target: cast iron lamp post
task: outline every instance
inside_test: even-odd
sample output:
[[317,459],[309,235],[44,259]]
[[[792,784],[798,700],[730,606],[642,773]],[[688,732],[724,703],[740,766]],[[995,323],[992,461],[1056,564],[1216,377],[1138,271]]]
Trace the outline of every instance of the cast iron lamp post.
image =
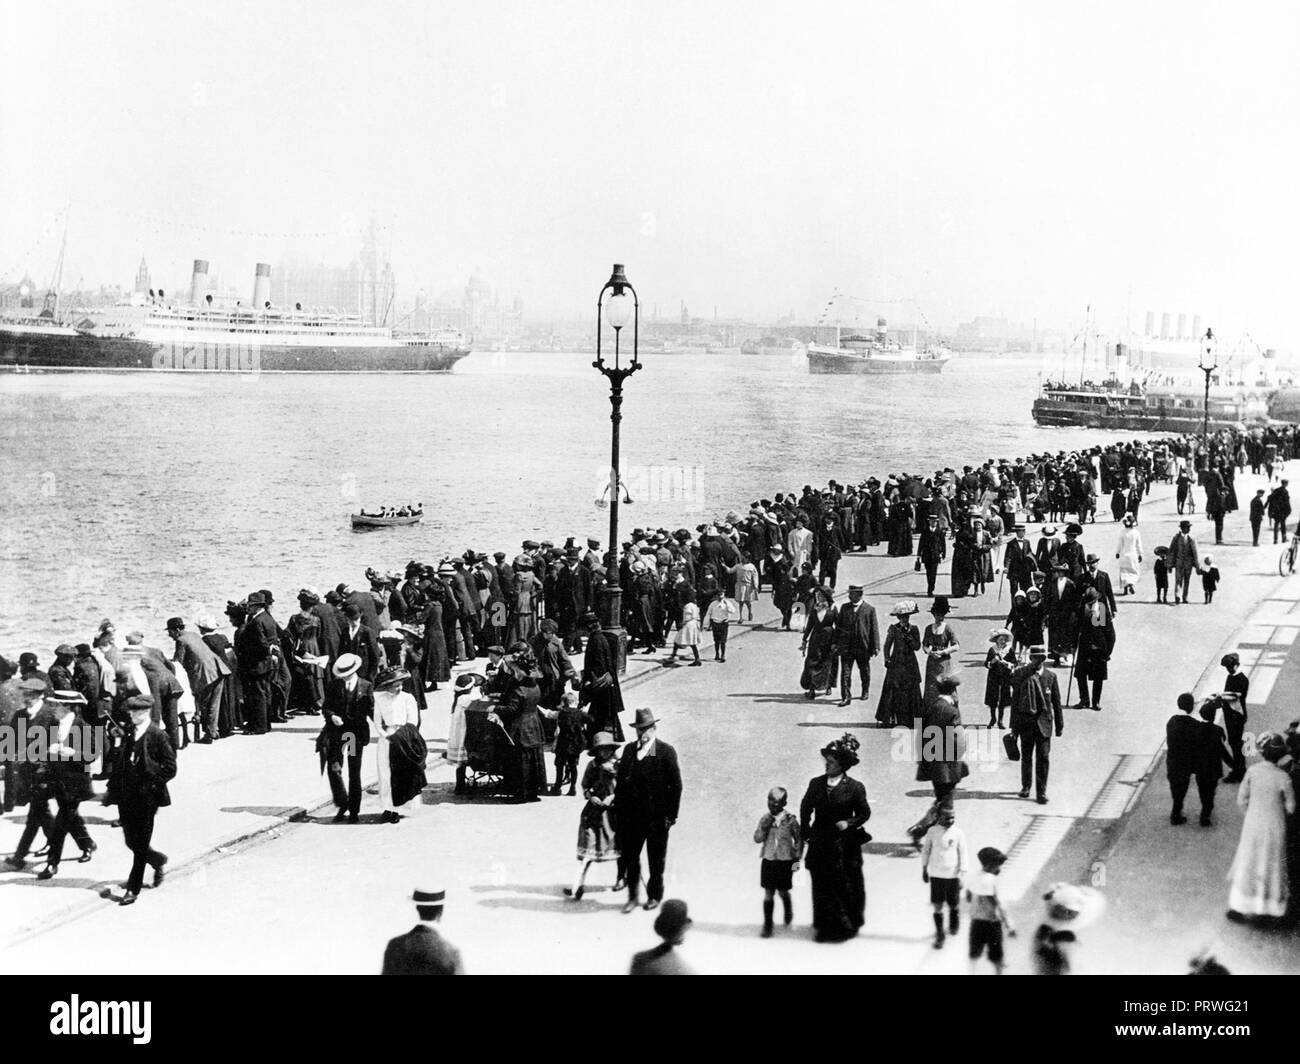
[[[610,511],[608,556],[614,560],[607,566],[602,623],[605,631],[614,637],[618,668],[621,673],[626,667],[626,637],[621,621],[620,549],[618,528],[619,502],[625,494],[620,477],[620,427],[624,380],[641,368],[638,351],[639,329],[639,303],[635,289],[628,281],[622,264],[614,264],[611,276],[599,293],[597,307],[596,358],[592,365],[610,380],[612,439],[608,495]],[[630,365],[622,366],[620,359],[621,331],[631,320],[633,327]],[[602,352],[602,337],[606,325],[614,331],[614,354],[612,366],[605,362]]]

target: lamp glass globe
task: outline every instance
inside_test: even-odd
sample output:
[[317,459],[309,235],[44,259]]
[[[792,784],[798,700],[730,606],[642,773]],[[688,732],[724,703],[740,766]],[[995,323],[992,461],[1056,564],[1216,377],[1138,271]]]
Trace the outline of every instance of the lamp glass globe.
[[604,304],[605,321],[615,329],[620,329],[625,326],[631,317],[633,309],[633,301],[627,293],[612,294]]

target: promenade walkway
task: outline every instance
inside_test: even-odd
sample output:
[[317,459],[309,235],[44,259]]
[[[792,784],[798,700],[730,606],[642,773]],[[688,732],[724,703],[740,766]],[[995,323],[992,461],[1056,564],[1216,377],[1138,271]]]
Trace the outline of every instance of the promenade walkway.
[[[450,769],[439,766],[414,814],[398,826],[379,825],[377,799],[367,798],[361,826],[333,825],[312,746],[316,721],[302,718],[272,736],[236,739],[183,752],[174,805],[160,816],[157,841],[179,872],[126,911],[98,899],[97,891],[121,881],[129,864],[119,833],[91,824],[102,849],[90,865],[67,864],[53,883],[37,884],[29,873],[1,876],[0,936],[15,971],[120,971],[125,957],[138,971],[343,972],[376,970],[384,939],[410,926],[409,889],[435,879],[449,890],[446,926],[474,972],[617,972],[653,939],[650,914],[619,915],[622,898],[597,888],[576,904],[559,894],[575,873],[574,846],[581,799],[553,798],[526,808],[452,796]],[[905,831],[931,800],[890,733],[873,725],[882,671],[877,658],[870,700],[840,709],[833,698],[808,703],[798,688],[798,635],[781,632],[766,600],[752,625],[733,627],[727,662],[699,669],[663,668],[659,657],[635,656],[623,684],[627,706],[651,705],[662,719],[660,736],[678,748],[686,786],[682,812],[670,844],[667,894],[688,899],[696,922],[683,952],[699,970],[715,972],[954,972],[966,969],[962,942],[933,951],[927,892]],[[957,793],[956,811],[973,849],[994,844],[1010,854],[1002,886],[1024,935],[1010,948],[1011,969],[1024,971],[1042,884],[1057,876],[1088,881],[1100,861],[1112,910],[1085,938],[1079,964],[1087,970],[1181,970],[1227,896],[1222,874],[1236,841],[1230,788],[1223,789],[1218,827],[1181,827],[1179,866],[1141,828],[1163,804],[1161,780],[1144,787],[1158,763],[1165,723],[1179,690],[1216,690],[1218,657],[1231,646],[1252,650],[1252,728],[1264,722],[1290,689],[1300,664],[1280,662],[1300,581],[1281,581],[1271,545],[1252,550],[1243,513],[1228,522],[1228,546],[1211,550],[1224,579],[1213,605],[1157,606],[1148,567],[1135,598],[1119,599],[1117,645],[1101,713],[1067,709],[1065,736],[1054,741],[1049,806],[1018,799],[1018,766],[1000,759],[1000,731],[971,728],[972,773]],[[806,872],[796,877],[796,927],[765,942],[756,938],[760,916],[757,847],[749,840],[770,786],[785,785],[795,806],[808,779],[822,771],[818,748],[847,729],[863,741],[859,768],[873,808],[866,860],[869,911],[863,935],[839,947],[811,942]],[[981,724],[987,630],[1002,623],[1010,601],[993,591],[953,602],[965,682],[960,693],[966,724]],[[911,562],[874,553],[841,563],[841,587],[861,580],[884,625],[891,602],[925,588]],[[1143,505],[1141,526],[1147,556],[1177,528],[1170,487],[1160,486]],[[1082,541],[1111,567],[1119,528],[1107,519],[1088,526]],[[424,721],[433,755],[441,751],[450,695],[440,691]],[[17,813],[0,822],[0,849],[10,850],[22,823]],[[1168,929],[1188,913],[1186,942],[1173,943]],[[1184,869],[1161,894],[1155,872]],[[1238,497],[1249,499],[1257,478],[1238,477]],[[1193,529],[1203,543],[1212,526],[1197,514]],[[592,871],[596,888],[613,878],[609,866]]]

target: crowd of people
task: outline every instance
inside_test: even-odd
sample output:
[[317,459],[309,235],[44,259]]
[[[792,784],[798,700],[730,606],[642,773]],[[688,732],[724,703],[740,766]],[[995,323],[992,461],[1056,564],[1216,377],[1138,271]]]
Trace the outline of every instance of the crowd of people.
[[[367,587],[301,588],[285,622],[274,617],[274,593],[262,588],[226,604],[230,635],[209,615],[167,620],[170,656],[134,627],[119,645],[116,624],[105,619],[84,643],[60,644],[47,671],[31,651],[0,664],[0,708],[8,725],[21,716],[66,738],[69,726],[104,726],[105,746],[75,769],[7,763],[4,807],[31,802],[28,829],[8,868],[19,869],[42,828],[49,839],[43,876],[56,875],[64,837],[70,833],[87,861],[95,850],[75,807],[94,795],[90,777],[105,780],[137,860],[124,899],[133,901],[147,865],[161,882],[166,858],[150,847],[153,821],[183,748],[266,731],[296,715],[323,717],[317,746],[341,819],[358,820],[362,756],[373,731],[379,739],[386,822],[421,784],[424,752],[416,741],[427,694],[452,681],[452,666],[485,659],[484,674],[458,676],[456,697],[483,696],[511,751],[500,766],[506,794],[520,803],[582,787],[578,853],[584,869],[569,895],[580,898],[590,864],[614,860],[631,909],[641,903],[640,853],[648,855],[645,904],[659,905],[668,835],[681,799],[676,753],[654,737],[654,713],[637,710],[637,740],[623,748],[620,647],[608,621],[606,587],[618,584],[629,653],[690,650],[696,666],[702,629],[713,632],[716,664],[726,661],[726,630],[767,590],[785,629],[801,632],[802,686],[809,699],[839,684],[841,706],[870,694],[871,659],[883,651],[886,667],[875,718],[884,726],[917,724],[961,733],[955,635],[947,621],[956,601],[1010,583],[1010,613],[989,638],[984,699],[990,728],[1009,722],[1008,749],[1022,761],[1022,796],[1046,802],[1051,739],[1062,734],[1060,683],[1044,663],[1069,664],[1082,706],[1100,710],[1118,603],[1109,577],[1079,539],[1097,520],[1097,495],[1111,496],[1122,597],[1136,592],[1144,556],[1138,526],[1141,503],[1154,480],[1196,479],[1227,513],[1236,506],[1233,478],[1247,463],[1272,468],[1298,451],[1295,431],[1267,429],[1263,436],[1226,430],[1211,435],[1129,443],[910,474],[775,494],[694,529],[636,529],[614,550],[596,540],[524,541],[515,556],[471,550],[433,564],[411,560],[401,572],[366,570]],[[850,938],[862,924],[861,848],[870,807],[845,772],[856,756],[847,739],[827,756],[827,776],[810,784],[793,829],[782,792],[769,797],[769,825],[760,829],[765,865],[807,850],[818,938]],[[883,635],[859,584],[834,604],[840,558],[880,545],[925,570],[932,622],[921,632],[911,622],[919,604],[902,599]],[[953,847],[933,833],[952,830],[952,792],[966,772],[961,746],[918,763],[918,779],[932,783],[935,803],[911,832],[936,880]],[[1175,577],[1175,603],[1187,600],[1190,573],[1209,569],[1184,527],[1156,565]],[[790,919],[788,876],[764,867],[765,930],[778,893]],[[466,736],[454,712],[447,756],[464,770]],[[934,595],[938,565],[952,552],[950,593]],[[549,782],[542,751],[554,743],[556,776]],[[1036,546],[1026,539],[1026,523],[1047,521]],[[944,885],[933,903],[953,910],[951,888]],[[594,755],[578,781],[582,753]],[[986,920],[997,904],[980,902]]]

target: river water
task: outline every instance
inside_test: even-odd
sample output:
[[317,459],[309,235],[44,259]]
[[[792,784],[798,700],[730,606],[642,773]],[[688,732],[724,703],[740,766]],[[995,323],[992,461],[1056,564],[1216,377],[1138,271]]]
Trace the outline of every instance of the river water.
[[[445,376],[155,373],[0,376],[0,653],[11,658],[30,648],[47,664],[58,641],[85,642],[102,616],[143,630],[159,646],[167,616],[213,612],[221,623],[224,603],[261,587],[273,590],[282,622],[303,585],[363,584],[365,567],[400,569],[411,558],[432,562],[468,548],[516,553],[522,539],[608,536],[608,511],[594,505],[609,474],[609,383],[592,368],[590,355],[477,352]],[[810,375],[802,359],[732,355],[652,355],[627,383],[621,443],[626,482],[634,503],[621,509],[620,528],[694,526],[773,493],[899,471],[919,471],[1114,440],[1114,433],[1037,427],[1030,416],[1041,356],[958,355],[939,376],[893,377]],[[352,510],[423,501],[427,516],[419,526],[354,534],[347,519]]]

